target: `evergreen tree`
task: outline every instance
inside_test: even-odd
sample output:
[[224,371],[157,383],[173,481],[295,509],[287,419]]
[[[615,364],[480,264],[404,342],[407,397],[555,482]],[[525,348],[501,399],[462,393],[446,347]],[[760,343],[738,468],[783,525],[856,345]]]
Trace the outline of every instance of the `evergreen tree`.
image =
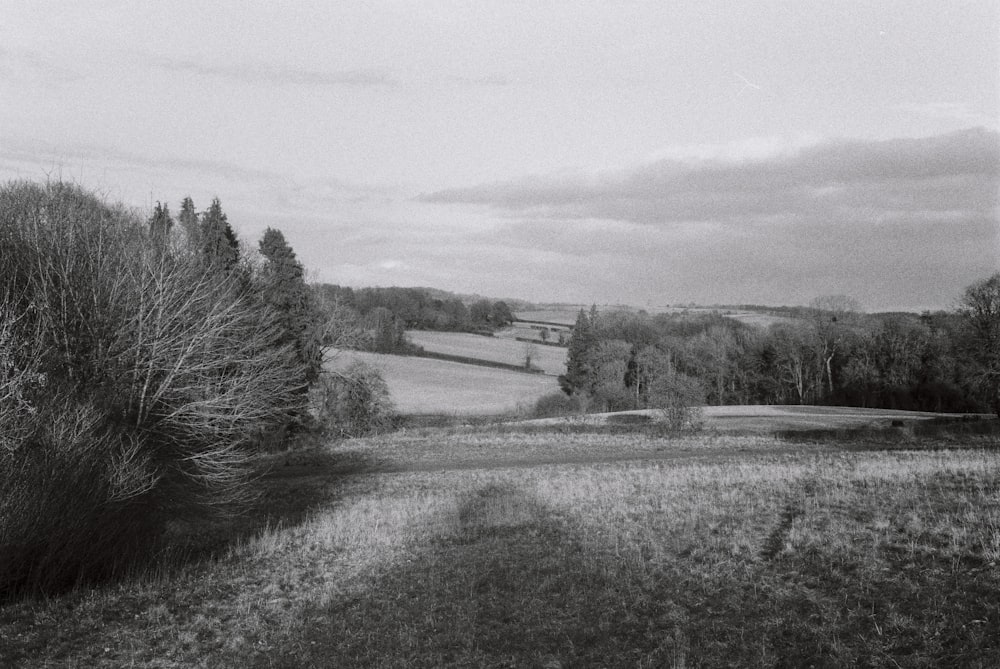
[[202,251],[209,262],[227,270],[234,268],[239,260],[239,243],[236,235],[223,212],[218,198],[214,198],[209,209],[202,214],[200,230]]
[[199,247],[200,232],[199,219],[192,199],[188,196],[183,199],[179,215],[178,220],[187,237],[189,243],[194,247]]
[[577,317],[569,344],[566,365],[567,369],[566,374],[560,376],[558,380],[561,388],[567,395],[572,395],[590,391],[593,384],[593,370],[592,357],[597,343],[592,320],[582,308]]
[[268,228],[259,243],[260,251],[267,261],[263,274],[262,296],[265,302],[279,314],[283,331],[280,343],[291,343],[295,348],[298,359],[306,371],[306,381],[311,383],[318,378],[322,360],[316,314],[305,279],[305,273],[293,250],[279,230]]
[[162,204],[158,201],[149,220],[150,233],[154,239],[161,241],[165,241],[168,237],[173,225],[173,220],[171,216],[167,205]]

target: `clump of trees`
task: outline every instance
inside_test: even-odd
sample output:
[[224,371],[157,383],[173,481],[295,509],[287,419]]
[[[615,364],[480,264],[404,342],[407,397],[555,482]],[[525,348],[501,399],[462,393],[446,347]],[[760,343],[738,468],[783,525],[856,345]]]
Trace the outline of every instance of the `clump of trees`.
[[702,381],[678,366],[668,339],[663,336],[644,314],[621,312],[601,314],[593,307],[589,313],[580,309],[569,344],[566,373],[558,378],[564,394],[574,397],[591,411],[618,411],[642,408],[658,409],[671,429],[698,427],[699,407],[704,402],[705,392]]
[[60,589],[90,578],[112,575],[149,553],[171,519],[226,514],[249,499],[248,464],[263,436],[307,423],[311,387],[320,375],[325,316],[316,309],[299,264],[280,231],[267,230],[257,255],[240,244],[217,199],[199,215],[189,197],[183,201],[176,226],[167,206],[158,204],[148,222],[121,206],[110,206],[74,185],[13,183],[0,188],[0,438],[0,592]]
[[719,314],[649,314],[623,311],[579,313],[569,347],[566,373],[559,380],[565,394],[585,399],[593,411],[605,411],[655,407],[666,403],[751,404],[821,404],[949,412],[1000,411],[1000,278],[999,274],[968,287],[958,312],[863,314],[852,299],[841,296],[819,298],[810,306],[782,312],[787,315],[765,328],[747,325]]

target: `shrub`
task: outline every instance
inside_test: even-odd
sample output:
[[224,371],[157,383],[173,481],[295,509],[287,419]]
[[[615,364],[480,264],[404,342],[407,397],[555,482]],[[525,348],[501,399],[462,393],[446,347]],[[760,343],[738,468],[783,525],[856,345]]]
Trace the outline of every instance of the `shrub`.
[[379,433],[392,427],[395,415],[386,383],[377,369],[357,360],[343,372],[325,374],[313,390],[313,406],[323,433],[329,436],[344,437],[354,437]]
[[535,403],[533,411],[533,415],[538,418],[555,417],[582,413],[585,408],[579,395],[569,396],[561,391],[547,394],[539,398]]
[[115,571],[149,550],[168,519],[226,511],[248,498],[247,466],[254,437],[271,429],[305,400],[294,350],[276,344],[277,317],[247,285],[247,269],[222,270],[204,262],[191,248],[151,240],[147,227],[136,215],[120,207],[110,207],[76,187],[58,183],[44,186],[20,183],[0,188],[0,346],[0,398],[12,398],[0,410],[0,590],[52,589]]
[[672,371],[658,378],[652,383],[648,393],[648,405],[660,413],[663,425],[670,431],[687,430],[700,430],[703,426],[703,412],[701,406],[705,400],[705,390],[699,379],[676,371]]
[[635,396],[631,390],[622,386],[617,386],[606,384],[597,387],[593,393],[592,402],[593,410],[599,411],[614,412],[633,410],[637,408]]

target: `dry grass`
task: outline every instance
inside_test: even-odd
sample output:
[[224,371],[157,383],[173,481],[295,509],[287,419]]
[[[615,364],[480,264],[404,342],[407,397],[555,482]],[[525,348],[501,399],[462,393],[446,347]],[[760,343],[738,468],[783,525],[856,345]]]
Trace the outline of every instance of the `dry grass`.
[[[526,358],[528,344],[511,339],[463,333],[422,331],[413,330],[406,333],[412,343],[423,348],[427,351],[503,363],[513,365],[523,365]],[[531,358],[532,366],[542,369],[546,374],[557,376],[566,372],[567,349],[549,346],[533,345],[531,349]]]
[[[731,406],[707,406],[700,408],[705,428],[715,432],[773,434],[785,432],[848,430],[868,428],[879,429],[889,427],[895,422],[910,430],[921,422],[937,420],[988,420],[993,416],[984,414],[956,414],[865,408],[798,405],[735,405]],[[535,419],[523,422],[530,425],[598,426],[621,422],[631,415],[637,423],[642,416],[652,420],[657,419],[659,412],[653,408],[621,412],[598,413]]]
[[[843,450],[833,445],[792,445],[766,437],[707,436],[668,440],[622,434],[468,429],[410,431],[377,440],[353,440],[322,451],[273,456],[274,472],[263,481],[273,515],[269,527],[234,542],[217,560],[196,562],[118,586],[0,607],[0,665],[51,666],[269,667],[608,666],[996,666],[1000,641],[1000,450],[992,448],[932,450],[933,440],[906,451]],[[654,449],[689,457],[503,467],[502,449],[510,459],[546,452],[577,456],[613,451],[645,457]],[[488,453],[494,466],[426,471],[464,452]]]

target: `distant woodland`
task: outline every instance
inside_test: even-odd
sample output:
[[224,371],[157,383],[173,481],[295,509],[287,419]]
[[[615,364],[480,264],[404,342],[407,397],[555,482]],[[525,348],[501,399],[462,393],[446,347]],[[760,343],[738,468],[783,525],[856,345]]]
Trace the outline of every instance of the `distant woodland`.
[[817,299],[812,307],[789,310],[789,316],[767,327],[750,326],[719,314],[658,314],[580,311],[570,345],[567,373],[559,379],[565,394],[585,399],[596,410],[622,410],[654,406],[665,395],[684,393],[691,404],[820,404],[944,412],[986,412],[1000,410],[997,398],[998,346],[1000,339],[1000,273],[968,288],[959,312],[862,314],[856,311],[852,301],[841,296]]
[[329,321],[338,323],[339,343],[349,342],[351,348],[384,353],[407,353],[413,350],[403,335],[407,329],[490,333],[510,324],[514,319],[511,307],[503,300],[494,301],[484,298],[477,298],[467,305],[468,300],[453,294],[422,288],[353,288],[327,284],[313,285],[317,302],[325,308]]
[[[809,307],[766,307],[775,322],[766,327],[746,324],[718,312],[697,311],[655,314],[625,309],[579,311],[569,344],[568,366],[559,384],[578,410],[607,411],[647,408],[682,396],[684,404],[813,404],[946,412],[994,412],[1000,408],[997,396],[1000,335],[1000,280],[998,275],[968,287],[959,310],[948,312],[865,314],[851,298],[842,295],[818,297]],[[331,319],[353,329],[353,337],[339,337],[355,348],[379,352],[413,353],[404,333],[408,329],[490,333],[511,323],[515,319],[507,302],[480,298],[471,302],[456,295],[420,288],[351,288],[324,284],[312,286]],[[743,307],[758,312],[762,307]]]

